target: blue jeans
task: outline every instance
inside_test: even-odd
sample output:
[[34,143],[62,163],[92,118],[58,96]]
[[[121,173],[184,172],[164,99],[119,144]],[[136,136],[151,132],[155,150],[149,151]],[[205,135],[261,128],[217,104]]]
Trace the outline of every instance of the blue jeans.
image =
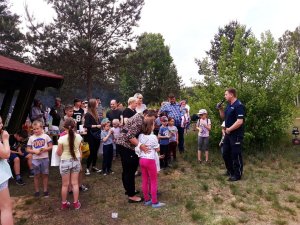
[[107,173],[111,171],[113,155],[113,144],[109,144],[107,145],[103,145],[103,158],[102,169],[103,173]]

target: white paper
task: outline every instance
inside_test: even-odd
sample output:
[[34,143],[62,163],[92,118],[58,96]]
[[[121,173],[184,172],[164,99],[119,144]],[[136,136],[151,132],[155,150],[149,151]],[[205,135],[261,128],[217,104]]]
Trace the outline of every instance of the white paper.
[[58,166],[60,165],[61,157],[57,155],[57,151],[58,145],[53,145],[52,150],[51,165],[52,166]]

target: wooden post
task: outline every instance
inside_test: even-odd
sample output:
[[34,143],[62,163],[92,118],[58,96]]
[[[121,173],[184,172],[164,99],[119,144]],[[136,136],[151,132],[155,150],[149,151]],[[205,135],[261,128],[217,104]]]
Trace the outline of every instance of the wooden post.
[[25,122],[30,109],[34,98],[37,91],[34,84],[35,83],[34,81],[29,85],[26,87],[28,88],[22,87],[17,98],[17,100],[7,129],[9,133],[14,133],[21,129],[22,124]]
[[4,124],[7,118],[11,104],[11,102],[12,102],[15,90],[11,89],[7,89],[9,90],[6,90],[5,94],[1,107],[0,114],[2,118],[3,124]]

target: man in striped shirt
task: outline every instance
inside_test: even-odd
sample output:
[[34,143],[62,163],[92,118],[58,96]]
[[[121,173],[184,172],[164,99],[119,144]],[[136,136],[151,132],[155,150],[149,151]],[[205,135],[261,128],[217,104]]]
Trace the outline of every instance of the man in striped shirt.
[[168,118],[173,118],[175,122],[175,124],[173,124],[177,127],[178,131],[178,135],[179,141],[178,145],[179,151],[181,153],[185,152],[184,151],[184,129],[185,128],[181,127],[181,117],[180,104],[176,102],[176,99],[174,94],[172,93],[170,93],[168,97],[169,102],[165,104],[161,107],[160,112],[164,112],[167,114]]

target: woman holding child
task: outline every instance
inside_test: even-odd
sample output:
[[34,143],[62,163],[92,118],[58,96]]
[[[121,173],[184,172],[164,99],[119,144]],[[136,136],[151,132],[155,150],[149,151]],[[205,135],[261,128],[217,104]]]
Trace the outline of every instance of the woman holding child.
[[150,119],[153,120],[155,119],[155,114],[156,114],[154,110],[145,110],[144,114],[140,113],[135,114],[133,117],[129,118],[127,122],[124,126],[119,137],[117,138],[116,143],[120,152],[121,159],[123,172],[122,173],[122,180],[124,188],[128,197],[128,203],[135,203],[144,201],[141,197],[136,196],[135,185],[135,173],[137,169],[139,163],[139,159],[135,152],[135,147],[138,146],[142,151],[147,152],[149,148],[145,145],[140,143],[137,138],[142,131],[143,122]]

